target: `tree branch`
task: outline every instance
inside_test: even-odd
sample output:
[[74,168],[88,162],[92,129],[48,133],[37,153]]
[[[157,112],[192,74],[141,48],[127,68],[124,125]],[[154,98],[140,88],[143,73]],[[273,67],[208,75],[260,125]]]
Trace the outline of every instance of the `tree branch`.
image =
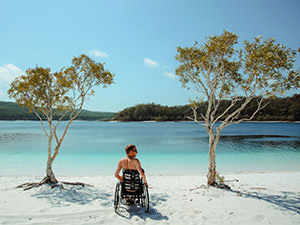
[[42,129],[47,137],[49,138],[49,135],[45,129],[43,122],[43,120],[39,114],[38,114],[34,108],[32,108],[32,109],[35,114],[39,119],[41,123],[42,127]]

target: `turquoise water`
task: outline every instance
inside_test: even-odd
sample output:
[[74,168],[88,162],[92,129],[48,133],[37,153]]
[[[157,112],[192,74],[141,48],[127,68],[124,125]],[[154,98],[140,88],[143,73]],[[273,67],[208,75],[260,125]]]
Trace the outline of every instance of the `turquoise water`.
[[[138,151],[138,156],[147,173],[152,175],[163,174],[206,174],[208,162],[208,136],[204,129],[194,122],[116,122],[76,121],[72,124],[62,145],[60,153],[54,163],[53,168],[56,175],[105,175],[114,174],[115,168],[119,159],[125,156],[124,148],[128,144],[136,144]],[[221,173],[229,172],[287,170],[300,170],[300,123],[242,123],[225,128],[222,133],[222,138],[217,148],[217,170]],[[0,175],[44,175],[47,156],[47,139],[41,128],[40,121],[0,121]]]

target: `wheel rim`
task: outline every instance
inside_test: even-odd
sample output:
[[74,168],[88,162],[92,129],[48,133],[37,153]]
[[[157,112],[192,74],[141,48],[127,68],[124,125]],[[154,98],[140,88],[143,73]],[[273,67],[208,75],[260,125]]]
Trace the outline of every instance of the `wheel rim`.
[[142,203],[144,203],[143,206],[145,206],[145,212],[148,212],[149,210],[149,196],[148,189],[146,185],[144,185],[144,189],[143,193],[144,191],[143,195],[143,199]]
[[118,208],[119,208],[120,202],[120,185],[119,182],[116,186],[115,196],[114,201],[114,206],[116,212]]

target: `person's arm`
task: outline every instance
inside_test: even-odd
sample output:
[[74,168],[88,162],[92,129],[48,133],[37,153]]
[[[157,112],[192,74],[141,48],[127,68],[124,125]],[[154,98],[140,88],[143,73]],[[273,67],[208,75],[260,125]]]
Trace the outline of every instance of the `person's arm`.
[[140,163],[138,159],[135,160],[136,167],[142,178],[146,186],[148,187],[147,180],[146,181],[146,176],[143,171]]
[[115,177],[121,181],[123,181],[123,177],[119,175],[122,168],[121,161],[121,159],[118,163],[117,168],[115,173]]

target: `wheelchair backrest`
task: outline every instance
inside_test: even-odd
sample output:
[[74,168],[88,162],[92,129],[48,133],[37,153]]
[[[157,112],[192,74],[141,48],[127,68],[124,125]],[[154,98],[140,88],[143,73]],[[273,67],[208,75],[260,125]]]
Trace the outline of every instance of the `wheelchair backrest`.
[[139,172],[136,170],[123,170],[123,183],[125,190],[134,191],[138,190],[140,186],[141,182],[141,180]]

